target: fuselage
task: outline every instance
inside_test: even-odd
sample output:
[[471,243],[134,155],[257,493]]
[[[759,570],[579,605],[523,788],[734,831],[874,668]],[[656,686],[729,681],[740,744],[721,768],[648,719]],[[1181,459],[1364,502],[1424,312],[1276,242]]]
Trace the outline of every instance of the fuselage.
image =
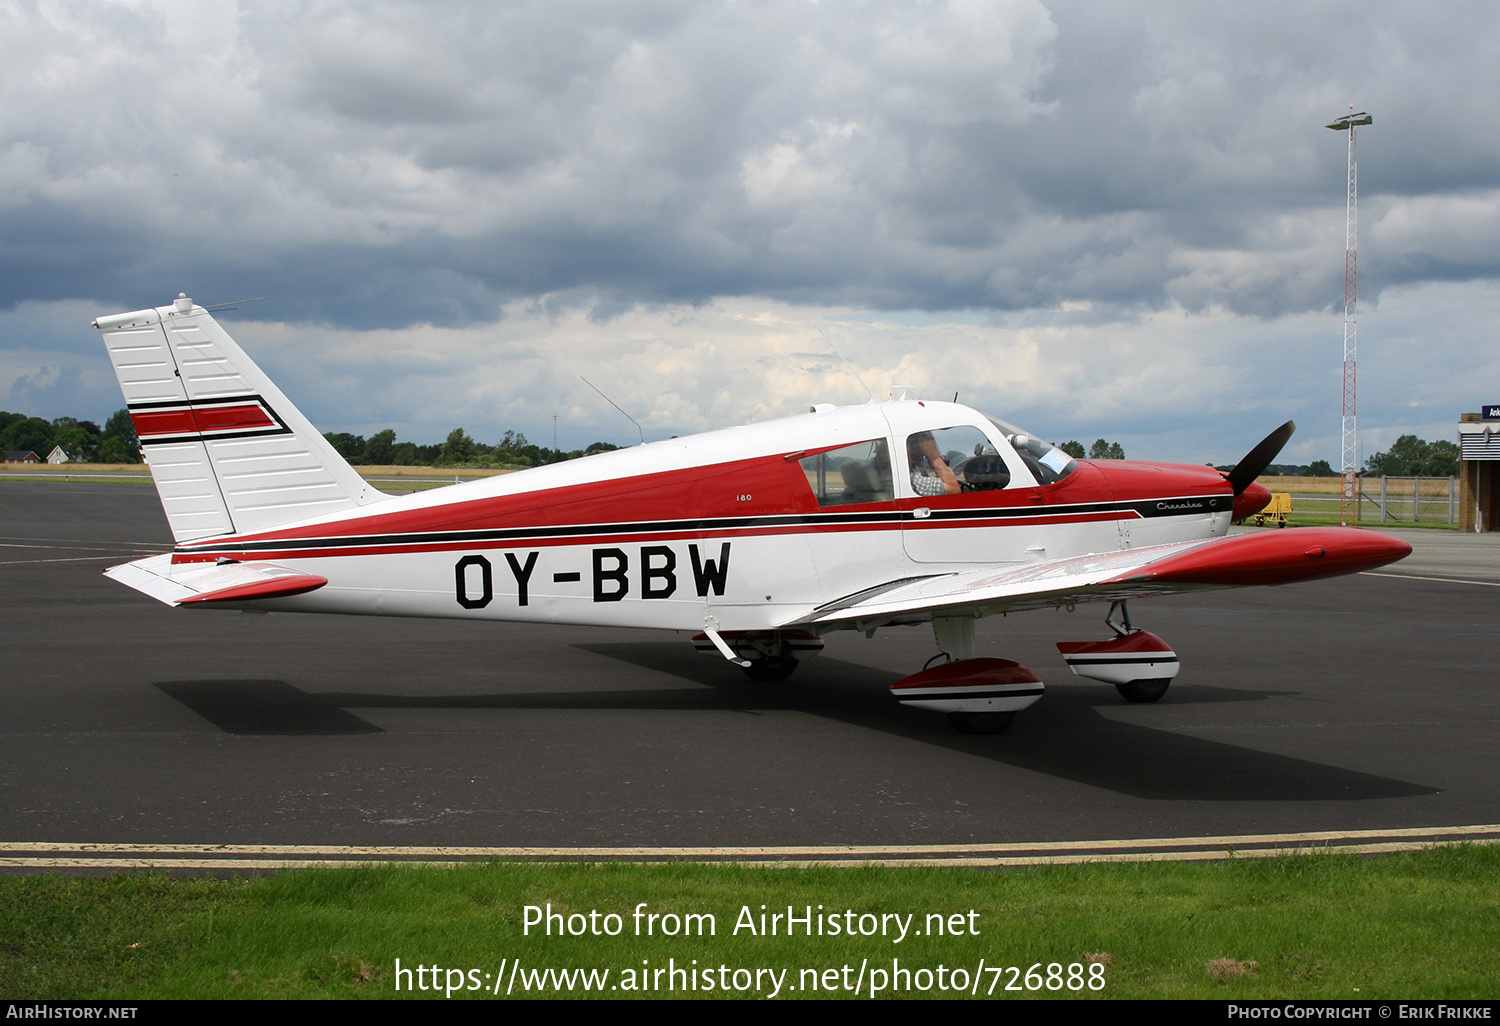
[[1114,461],[1075,461],[1009,425],[959,404],[910,400],[839,408],[636,447],[416,494],[255,533],[180,542],[173,563],[264,560],[325,577],[329,585],[307,594],[256,603],[263,608],[376,615],[452,617],[699,630],[755,631],[799,623],[825,603],[897,580],[1222,536],[1229,526],[1236,499],[1223,475],[1209,467]]

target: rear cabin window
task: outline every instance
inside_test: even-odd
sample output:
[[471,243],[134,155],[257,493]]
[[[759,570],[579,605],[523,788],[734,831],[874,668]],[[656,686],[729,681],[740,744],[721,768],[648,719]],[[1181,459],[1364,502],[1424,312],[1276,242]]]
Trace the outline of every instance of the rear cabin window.
[[883,438],[844,447],[804,458],[798,461],[820,506],[890,501],[894,499],[893,476],[888,444]]

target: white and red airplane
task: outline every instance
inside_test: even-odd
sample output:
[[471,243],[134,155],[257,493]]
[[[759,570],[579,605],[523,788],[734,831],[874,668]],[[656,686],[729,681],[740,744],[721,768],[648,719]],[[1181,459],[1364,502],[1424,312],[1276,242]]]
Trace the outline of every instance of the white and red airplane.
[[649,444],[402,497],[384,495],[362,480],[205,310],[182,295],[169,306],[97,318],[176,541],[173,551],[110,568],[105,574],[171,606],[605,625],[693,632],[701,650],[717,652],[757,680],[780,680],[822,647],[825,633],[931,622],[942,663],[890,685],[896,700],[945,713],[962,732],[995,733],[1044,693],[1038,676],[1013,661],[975,656],[975,621],[999,613],[1108,601],[1111,638],[1057,645],[1074,673],[1114,684],[1132,702],[1160,699],[1180,666],[1168,644],[1130,623],[1126,600],[1192,590],[1307,580],[1373,569],[1411,552],[1401,540],[1364,530],[1306,528],[1227,537],[1230,524],[1266,505],[1270,493],[1254,482],[1295,429],[1284,424],[1227,474],[1202,466],[1078,460],[1014,426],[959,404],[908,399],[846,407],[819,405],[801,416]]

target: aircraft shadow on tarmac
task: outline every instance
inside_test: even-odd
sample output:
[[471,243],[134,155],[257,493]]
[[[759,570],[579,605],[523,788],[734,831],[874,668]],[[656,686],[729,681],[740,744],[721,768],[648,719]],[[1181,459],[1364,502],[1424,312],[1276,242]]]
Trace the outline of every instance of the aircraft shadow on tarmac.
[[[882,687],[899,676],[825,656],[800,673],[796,683],[758,684],[745,679],[734,669],[672,643],[581,644],[578,648],[702,686],[696,687],[538,691],[482,694],[396,695],[371,692],[306,692],[282,680],[209,680],[158,682],[156,687],[225,732],[240,735],[357,735],[383,732],[349,709],[503,709],[739,712],[756,716],[771,711],[795,711],[886,733],[1105,790],[1153,800],[1204,801],[1350,801],[1413,797],[1439,793],[1436,788],[1116,720],[1100,713],[1121,703],[1112,687],[1081,684],[1052,689],[1041,703],[1024,713],[1006,735],[976,738],[952,732],[942,716],[899,707]],[[1199,685],[1170,693],[1168,701],[1202,703],[1261,701],[1293,692],[1231,690]]]

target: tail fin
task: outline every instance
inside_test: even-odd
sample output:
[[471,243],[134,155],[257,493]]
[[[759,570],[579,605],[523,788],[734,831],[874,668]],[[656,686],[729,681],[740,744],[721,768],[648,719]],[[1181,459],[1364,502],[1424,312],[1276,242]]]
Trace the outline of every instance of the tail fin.
[[101,331],[176,541],[258,532],[296,521],[361,506],[388,498],[365,483],[207,312],[182,295],[170,306],[98,318],[92,323]]

